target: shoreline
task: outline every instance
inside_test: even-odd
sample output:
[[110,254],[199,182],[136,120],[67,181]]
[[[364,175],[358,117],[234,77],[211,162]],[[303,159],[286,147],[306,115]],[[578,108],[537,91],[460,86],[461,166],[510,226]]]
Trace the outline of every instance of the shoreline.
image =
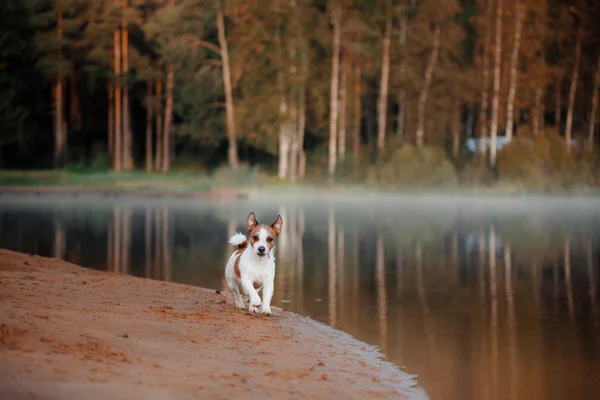
[[248,196],[242,191],[223,190],[189,191],[163,190],[155,189],[129,189],[107,188],[84,188],[61,186],[24,185],[22,186],[0,186],[0,194],[27,194],[40,196],[41,195],[69,195],[75,197],[82,195],[92,195],[110,197],[122,197],[127,196],[138,197],[161,198],[187,198],[196,199],[200,198],[219,199],[227,199],[244,198]]
[[24,196],[39,197],[48,195],[77,198],[82,197],[94,197],[110,199],[131,198],[178,200],[197,200],[201,199],[216,200],[235,200],[268,197],[310,198],[315,196],[333,198],[364,198],[374,197],[389,198],[437,198],[460,199],[533,199],[537,198],[552,199],[600,199],[600,191],[564,191],[550,192],[519,190],[506,190],[502,188],[462,188],[449,190],[437,189],[385,190],[375,188],[357,187],[341,187],[323,188],[319,186],[311,185],[286,186],[270,185],[262,187],[251,187],[235,189],[179,190],[157,189],[136,189],[39,185],[0,185],[0,197],[9,196]]
[[229,293],[83,268],[61,260],[33,256],[0,249],[0,397],[15,399],[27,398],[50,399],[108,398],[123,399],[173,399],[250,397],[301,398],[321,399],[334,398],[427,398],[425,392],[416,385],[415,379],[384,359],[375,347],[365,344],[344,333],[307,318],[274,307],[274,317],[255,316],[235,308]]

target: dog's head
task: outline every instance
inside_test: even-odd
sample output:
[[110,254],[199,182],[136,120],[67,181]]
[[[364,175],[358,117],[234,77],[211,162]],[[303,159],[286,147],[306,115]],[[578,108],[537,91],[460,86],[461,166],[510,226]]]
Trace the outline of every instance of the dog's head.
[[250,236],[250,244],[254,253],[260,257],[267,255],[270,255],[275,245],[276,238],[281,232],[283,221],[280,215],[279,215],[274,223],[270,225],[263,225],[259,224],[253,211],[248,217],[247,224],[247,230]]

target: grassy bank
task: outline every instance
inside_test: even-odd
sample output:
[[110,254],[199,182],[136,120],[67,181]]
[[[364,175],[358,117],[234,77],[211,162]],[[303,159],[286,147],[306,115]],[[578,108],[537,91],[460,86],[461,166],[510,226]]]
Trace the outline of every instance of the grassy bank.
[[600,195],[600,188],[589,186],[580,186],[568,188],[544,189],[529,187],[522,184],[493,183],[485,185],[467,184],[457,184],[440,186],[432,185],[415,185],[391,187],[365,183],[347,182],[330,184],[323,179],[317,180],[307,180],[295,183],[280,179],[276,176],[249,169],[234,172],[228,169],[220,169],[213,173],[197,172],[147,173],[138,171],[118,173],[108,172],[80,172],[61,170],[32,170],[28,171],[10,170],[0,171],[0,185],[5,191],[14,190],[24,191],[35,190],[41,192],[54,190],[61,192],[75,191],[148,194],[153,193],[168,195],[226,193],[251,194],[255,193],[308,194],[370,194],[375,193],[392,194],[429,193],[453,195],[534,195],[545,194],[568,195]]

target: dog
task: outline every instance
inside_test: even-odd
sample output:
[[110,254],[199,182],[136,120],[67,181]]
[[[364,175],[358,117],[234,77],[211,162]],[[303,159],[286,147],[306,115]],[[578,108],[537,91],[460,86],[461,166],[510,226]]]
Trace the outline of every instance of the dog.
[[[253,211],[248,217],[246,228],[250,237],[250,242],[243,233],[237,233],[230,237],[229,244],[237,247],[236,251],[231,255],[225,269],[225,276],[229,287],[233,295],[236,307],[240,309],[245,309],[244,302],[239,290],[240,283],[243,290],[249,297],[249,312],[254,313],[261,313],[268,316],[272,315],[270,304],[274,290],[275,262],[275,242],[281,231],[283,221],[280,214],[272,225],[263,225],[259,224]],[[262,289],[263,294],[262,303],[258,293]]]

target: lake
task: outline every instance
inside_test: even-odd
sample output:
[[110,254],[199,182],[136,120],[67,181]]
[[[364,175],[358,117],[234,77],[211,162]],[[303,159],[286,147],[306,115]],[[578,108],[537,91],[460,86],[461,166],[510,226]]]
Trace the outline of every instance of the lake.
[[599,309],[600,241],[600,200],[591,198],[446,198],[433,196],[271,197],[229,200],[187,200],[7,195],[0,196],[0,247],[35,254],[58,257],[83,266],[223,290],[228,290],[223,277],[224,264],[234,248],[226,244],[229,234],[244,230],[247,215],[254,210],[260,223],[272,223],[279,213],[284,218],[283,231],[277,242],[277,267],[273,305],[310,317],[344,331],[365,342],[378,346],[388,359],[416,378],[432,399],[597,399],[600,393],[600,321]]

